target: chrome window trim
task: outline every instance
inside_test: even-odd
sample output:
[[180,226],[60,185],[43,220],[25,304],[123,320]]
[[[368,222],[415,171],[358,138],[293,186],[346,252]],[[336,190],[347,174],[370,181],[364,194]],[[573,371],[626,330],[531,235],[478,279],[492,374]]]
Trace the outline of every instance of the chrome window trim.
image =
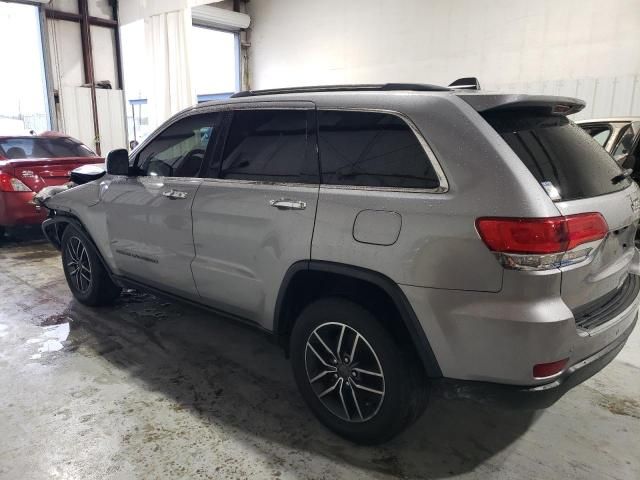
[[321,107],[316,111],[343,111],[380,113],[389,114],[401,119],[408,125],[418,140],[438,178],[439,182],[439,186],[434,188],[412,188],[371,186],[357,185],[341,185],[321,183],[322,188],[375,191],[394,192],[421,193],[445,193],[449,191],[449,184],[443,169],[435,154],[422,134],[413,121],[404,113],[393,110],[377,108],[327,107]]
[[284,186],[293,187],[309,187],[317,190],[320,185],[318,182],[311,183],[295,182],[274,182],[255,180],[233,179],[229,179],[205,177],[198,177],[199,180],[203,180],[205,182],[221,183],[226,184],[238,184],[255,185],[269,187],[267,186],[280,187]]
[[276,110],[280,109],[303,110],[315,110],[315,103],[309,100],[282,100],[284,101],[238,102],[219,103],[211,105],[195,105],[187,108],[177,113],[166,120],[161,124],[146,138],[134,149],[129,154],[130,161],[135,157],[137,162],[137,157],[144,148],[162,133],[174,124],[190,116],[200,115],[214,113],[223,113],[231,111],[235,109],[241,110],[250,109],[261,109]]
[[131,157],[136,157],[143,149],[164,131],[175,123],[191,115],[196,115],[245,109],[268,110],[288,109],[297,110],[338,111],[368,112],[389,114],[401,119],[408,125],[418,140],[438,178],[440,186],[433,188],[411,188],[353,185],[340,185],[321,183],[284,182],[274,182],[254,180],[230,179],[222,179],[207,177],[193,177],[208,181],[223,181],[227,183],[237,183],[261,185],[286,186],[317,186],[321,188],[351,190],[409,193],[421,193],[440,194],[449,192],[449,183],[438,159],[426,140],[412,120],[406,114],[393,110],[379,108],[345,107],[324,107],[318,108],[314,101],[308,100],[282,100],[284,101],[244,102],[238,102],[201,106],[190,107],[170,118],[161,125],[135,149],[131,153]]

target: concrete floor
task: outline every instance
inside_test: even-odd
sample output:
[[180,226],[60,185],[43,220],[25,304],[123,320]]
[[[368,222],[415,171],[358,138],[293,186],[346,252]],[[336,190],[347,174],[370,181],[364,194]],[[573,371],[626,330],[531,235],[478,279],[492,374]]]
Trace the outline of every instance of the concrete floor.
[[545,411],[507,408],[499,401],[470,399],[462,392],[438,386],[426,413],[411,429],[386,446],[371,448],[353,446],[328,432],[312,417],[297,393],[288,364],[279,350],[264,335],[193,309],[129,291],[114,307],[91,310],[74,303],[63,277],[58,253],[42,242],[0,244],[0,479],[194,478],[350,478],[639,479],[640,466],[640,327],[635,331],[622,353],[604,371],[572,390]]

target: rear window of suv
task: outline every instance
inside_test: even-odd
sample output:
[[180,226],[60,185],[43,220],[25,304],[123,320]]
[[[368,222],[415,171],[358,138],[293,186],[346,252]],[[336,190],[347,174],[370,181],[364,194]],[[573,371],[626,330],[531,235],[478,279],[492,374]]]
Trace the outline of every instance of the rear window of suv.
[[580,199],[612,193],[626,188],[631,182],[627,179],[614,183],[613,178],[621,174],[621,169],[607,152],[584,130],[563,116],[557,115],[547,115],[533,111],[521,109],[499,111],[484,113],[484,117],[509,145],[553,200],[560,201]]

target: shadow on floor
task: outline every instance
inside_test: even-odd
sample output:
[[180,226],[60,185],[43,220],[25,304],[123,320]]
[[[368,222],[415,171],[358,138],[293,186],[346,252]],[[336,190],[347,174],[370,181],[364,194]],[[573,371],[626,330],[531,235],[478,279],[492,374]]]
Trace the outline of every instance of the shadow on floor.
[[[288,362],[277,347],[264,334],[195,309],[161,301],[151,296],[128,291],[114,308],[89,309],[72,302],[66,314],[71,318],[71,333],[65,350],[86,356],[100,356],[145,383],[146,387],[168,399],[175,410],[187,410],[213,424],[225,426],[230,435],[245,434],[292,449],[324,455],[333,461],[399,477],[415,477],[444,478],[472,470],[514,442],[531,426],[537,415],[535,410],[515,410],[494,402],[461,398],[446,387],[438,386],[424,415],[407,431],[391,442],[379,447],[359,447],[343,440],[324,429],[306,408],[295,387]],[[492,468],[486,464],[481,467],[490,474]]]
[[10,248],[18,246],[34,245],[47,242],[41,230],[40,225],[34,225],[25,227],[13,228],[3,231],[0,227],[0,249],[5,248]]

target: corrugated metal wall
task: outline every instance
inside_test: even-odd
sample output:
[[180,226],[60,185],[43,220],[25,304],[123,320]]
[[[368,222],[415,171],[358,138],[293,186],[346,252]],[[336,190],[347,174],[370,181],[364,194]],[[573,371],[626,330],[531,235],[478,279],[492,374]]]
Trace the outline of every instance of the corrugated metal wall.
[[447,84],[459,77],[477,76],[485,89],[564,94],[582,98],[589,104],[580,117],[640,114],[640,0],[421,0],[321,0],[259,0],[248,4],[253,20],[251,35],[250,66],[252,88],[270,88],[278,86],[353,83],[417,82]]
[[496,85],[483,85],[483,88],[502,91],[538,94],[558,95],[576,97],[586,101],[587,105],[584,110],[573,116],[573,120],[617,116],[640,116],[640,74],[623,76],[599,78],[585,78],[535,82],[515,83]]

